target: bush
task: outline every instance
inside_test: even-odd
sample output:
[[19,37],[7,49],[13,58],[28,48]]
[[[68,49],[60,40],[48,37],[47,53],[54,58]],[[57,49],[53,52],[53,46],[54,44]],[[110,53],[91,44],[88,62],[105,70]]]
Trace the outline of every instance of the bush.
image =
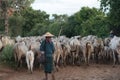
[[6,46],[5,46],[3,50],[0,54],[0,62],[2,63],[13,64],[14,62],[13,47],[14,46],[8,45]]

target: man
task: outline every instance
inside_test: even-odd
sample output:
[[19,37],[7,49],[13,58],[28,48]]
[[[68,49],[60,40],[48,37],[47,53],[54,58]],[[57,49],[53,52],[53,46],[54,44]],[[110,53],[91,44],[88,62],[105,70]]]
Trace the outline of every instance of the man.
[[43,80],[48,80],[48,73],[50,73],[52,77],[52,80],[56,80],[55,79],[53,71],[53,57],[54,49],[55,51],[54,45],[51,39],[51,37],[55,36],[48,32],[43,36],[45,36],[45,40],[42,41],[40,48],[40,51],[43,52],[41,53],[45,55],[45,61],[44,65],[45,79]]

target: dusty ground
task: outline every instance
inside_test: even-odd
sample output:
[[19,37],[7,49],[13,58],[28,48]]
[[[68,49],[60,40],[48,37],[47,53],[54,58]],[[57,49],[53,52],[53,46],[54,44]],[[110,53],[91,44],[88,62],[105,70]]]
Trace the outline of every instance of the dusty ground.
[[[61,68],[59,72],[55,72],[56,80],[120,80],[120,65],[118,65],[114,68],[110,65],[91,65],[87,67],[83,65],[79,66],[80,67],[76,66],[68,66],[64,68]],[[25,69],[23,69],[16,71],[10,68],[6,67],[0,66],[0,80],[41,80],[45,77],[44,76],[43,70],[38,69],[34,70],[33,74],[31,74]]]

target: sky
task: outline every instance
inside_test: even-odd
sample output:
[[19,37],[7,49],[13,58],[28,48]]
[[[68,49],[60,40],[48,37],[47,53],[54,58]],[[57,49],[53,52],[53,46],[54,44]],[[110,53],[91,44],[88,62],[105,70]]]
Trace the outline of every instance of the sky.
[[57,15],[64,14],[71,15],[75,13],[81,9],[83,7],[88,7],[92,8],[93,7],[100,8],[100,2],[97,0],[35,0],[35,2],[31,5],[33,9],[38,10],[45,11],[46,13],[51,15],[52,14],[59,14]]

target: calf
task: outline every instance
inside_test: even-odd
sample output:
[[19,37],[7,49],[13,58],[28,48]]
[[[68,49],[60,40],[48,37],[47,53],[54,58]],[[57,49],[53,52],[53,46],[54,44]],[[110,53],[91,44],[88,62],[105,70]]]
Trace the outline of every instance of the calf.
[[32,50],[28,51],[27,51],[26,55],[26,59],[28,70],[30,70],[31,74],[33,72],[33,68],[34,58],[34,54]]

